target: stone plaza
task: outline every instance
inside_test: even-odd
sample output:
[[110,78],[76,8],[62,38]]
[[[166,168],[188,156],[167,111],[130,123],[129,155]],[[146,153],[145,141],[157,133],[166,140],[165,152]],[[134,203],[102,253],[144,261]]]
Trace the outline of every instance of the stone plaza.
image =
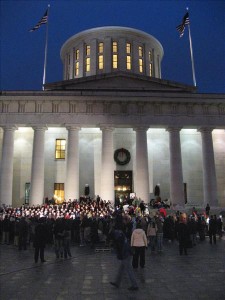
[[163,254],[151,254],[149,248],[146,252],[146,266],[144,270],[139,269],[135,272],[140,290],[133,292],[129,291],[130,282],[126,276],[123,279],[120,289],[113,288],[109,282],[113,280],[119,263],[113,250],[104,252],[96,252],[88,246],[84,247],[73,246],[71,249],[72,254],[72,258],[67,260],[56,260],[53,246],[48,246],[45,251],[45,263],[34,263],[32,246],[25,251],[20,251],[12,245],[1,245],[0,288],[1,288],[0,295],[1,300],[14,300],[21,299],[26,300],[30,299],[37,300],[41,299],[56,300],[68,299],[79,300],[90,300],[131,299],[148,300],[152,299],[159,300],[169,299],[174,300],[178,299],[189,300],[202,299],[207,300],[209,299],[220,300],[224,299],[225,291],[225,238],[218,239],[216,245],[210,245],[207,236],[205,241],[199,241],[196,247],[188,249],[188,256],[180,256],[177,242],[170,243],[165,241]]

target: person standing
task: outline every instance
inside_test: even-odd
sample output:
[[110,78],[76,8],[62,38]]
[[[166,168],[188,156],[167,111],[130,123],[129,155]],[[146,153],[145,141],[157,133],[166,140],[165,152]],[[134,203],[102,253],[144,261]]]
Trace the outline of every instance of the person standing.
[[120,286],[123,274],[126,272],[132,284],[128,289],[132,291],[138,290],[138,287],[136,279],[131,264],[131,248],[127,239],[125,235],[121,229],[117,228],[118,229],[113,230],[111,234],[116,252],[117,256],[117,258],[120,262],[119,268],[117,272],[117,274],[115,278],[115,281],[109,283],[118,289]]
[[57,218],[53,228],[54,237],[55,247],[56,258],[58,259],[60,254],[61,259],[62,257],[63,259],[64,245],[63,247],[64,230],[64,223],[62,218]]
[[185,255],[187,255],[187,251],[188,243],[190,239],[189,237],[189,233],[187,223],[187,219],[185,214],[181,214],[179,218],[179,223],[177,228],[177,232],[179,244],[179,252],[181,256],[183,253],[183,251]]
[[44,251],[47,240],[47,228],[46,221],[44,217],[41,217],[38,221],[38,223],[36,227],[35,228],[34,240],[33,245],[35,249],[34,257],[35,263],[37,263],[40,255],[40,258],[41,262],[45,262],[44,255]]
[[20,221],[18,225],[19,239],[19,250],[22,250],[22,247],[24,251],[25,250],[27,249],[27,244],[28,228],[28,223],[26,221],[25,217],[21,217]]
[[155,251],[156,247],[156,238],[157,226],[155,222],[155,220],[156,219],[152,218],[148,225],[147,232],[147,238],[149,239],[149,243],[151,251],[151,253]]
[[2,222],[2,244],[6,243],[7,244],[9,245],[10,241],[10,220],[8,215],[5,215],[5,216]]
[[159,253],[162,252],[163,248],[162,250],[163,244],[163,223],[164,221],[162,217],[163,216],[157,215],[155,219],[155,221],[157,228],[156,238],[157,240],[157,250]]
[[210,207],[208,203],[207,204],[205,210],[207,218],[209,215],[210,211]]
[[216,244],[216,240],[217,226],[217,219],[215,214],[214,216],[212,215],[210,216],[209,225],[209,232],[210,244],[212,244],[212,239],[214,243],[215,244]]
[[136,228],[133,232],[131,236],[131,247],[134,248],[134,252],[132,264],[133,268],[136,269],[138,268],[139,262],[140,260],[140,267],[143,268],[145,267],[145,250],[147,247],[147,238],[145,232],[142,228],[141,224],[139,223],[137,223]]
[[71,255],[72,257],[70,248],[71,242],[71,220],[69,219],[64,219],[64,228],[63,241],[64,253],[64,257],[66,260],[68,256],[71,257]]

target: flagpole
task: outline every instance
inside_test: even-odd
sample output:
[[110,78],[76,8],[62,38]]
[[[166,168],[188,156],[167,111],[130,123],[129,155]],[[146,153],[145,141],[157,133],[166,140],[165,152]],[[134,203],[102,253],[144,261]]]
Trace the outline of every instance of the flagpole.
[[46,27],[46,31],[45,46],[45,51],[44,62],[44,66],[43,77],[42,90],[44,90],[44,87],[46,79],[46,74],[47,58],[48,42],[48,26],[49,12],[50,4],[48,4],[48,17]]
[[[190,21],[188,25],[189,39],[190,49],[191,59],[192,65],[192,69],[193,83],[196,88],[196,80],[195,73],[194,60],[193,56],[192,41],[191,34],[190,25]],[[186,10],[187,8],[187,12],[189,10],[187,6]]]

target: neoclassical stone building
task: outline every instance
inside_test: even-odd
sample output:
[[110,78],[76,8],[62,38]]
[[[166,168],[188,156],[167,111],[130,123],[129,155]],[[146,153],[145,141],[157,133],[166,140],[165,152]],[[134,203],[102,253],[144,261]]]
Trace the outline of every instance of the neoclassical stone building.
[[61,200],[75,199],[86,192],[93,196],[97,195],[106,200],[114,201],[116,196],[135,194],[147,203],[153,196],[155,186],[159,184],[162,198],[169,198],[174,206],[203,206],[207,203],[214,207],[225,206],[225,94],[199,94],[194,87],[161,79],[161,61],[163,57],[163,48],[159,41],[147,33],[130,28],[120,27],[102,27],[84,31],[75,35],[65,42],[61,50],[61,57],[64,68],[63,81],[46,84],[44,91],[2,91],[0,102],[0,150],[1,154],[0,169],[0,198],[1,204],[17,206],[24,203],[35,204],[43,203],[45,197]]

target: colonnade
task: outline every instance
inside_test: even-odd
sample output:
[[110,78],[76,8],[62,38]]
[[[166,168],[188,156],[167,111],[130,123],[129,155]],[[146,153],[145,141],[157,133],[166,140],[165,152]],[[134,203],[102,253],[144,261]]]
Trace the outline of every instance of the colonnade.
[[[179,206],[184,207],[184,198],[183,179],[182,162],[180,138],[180,127],[169,127],[167,130],[169,134],[170,166],[170,198],[174,206]],[[44,150],[45,132],[47,128],[43,126],[32,127],[34,131],[31,176],[30,205],[42,204],[44,195]],[[217,206],[217,190],[215,164],[213,147],[212,132],[213,128],[207,127],[199,129],[202,141],[203,175],[204,204],[208,203],[212,206]],[[0,174],[0,204],[12,205],[13,173],[14,132],[18,128],[15,126],[3,126],[4,133],[3,137],[2,154]],[[79,198],[79,158],[79,126],[66,126],[68,131],[66,171],[65,194],[65,199],[75,199]],[[136,176],[135,189],[136,195],[146,202],[149,202],[149,177],[148,162],[147,133],[148,127],[139,127],[134,129],[136,133]],[[114,150],[113,143],[113,127],[102,127],[102,153],[101,176],[101,199],[114,201],[114,167],[115,165],[113,157]]]

